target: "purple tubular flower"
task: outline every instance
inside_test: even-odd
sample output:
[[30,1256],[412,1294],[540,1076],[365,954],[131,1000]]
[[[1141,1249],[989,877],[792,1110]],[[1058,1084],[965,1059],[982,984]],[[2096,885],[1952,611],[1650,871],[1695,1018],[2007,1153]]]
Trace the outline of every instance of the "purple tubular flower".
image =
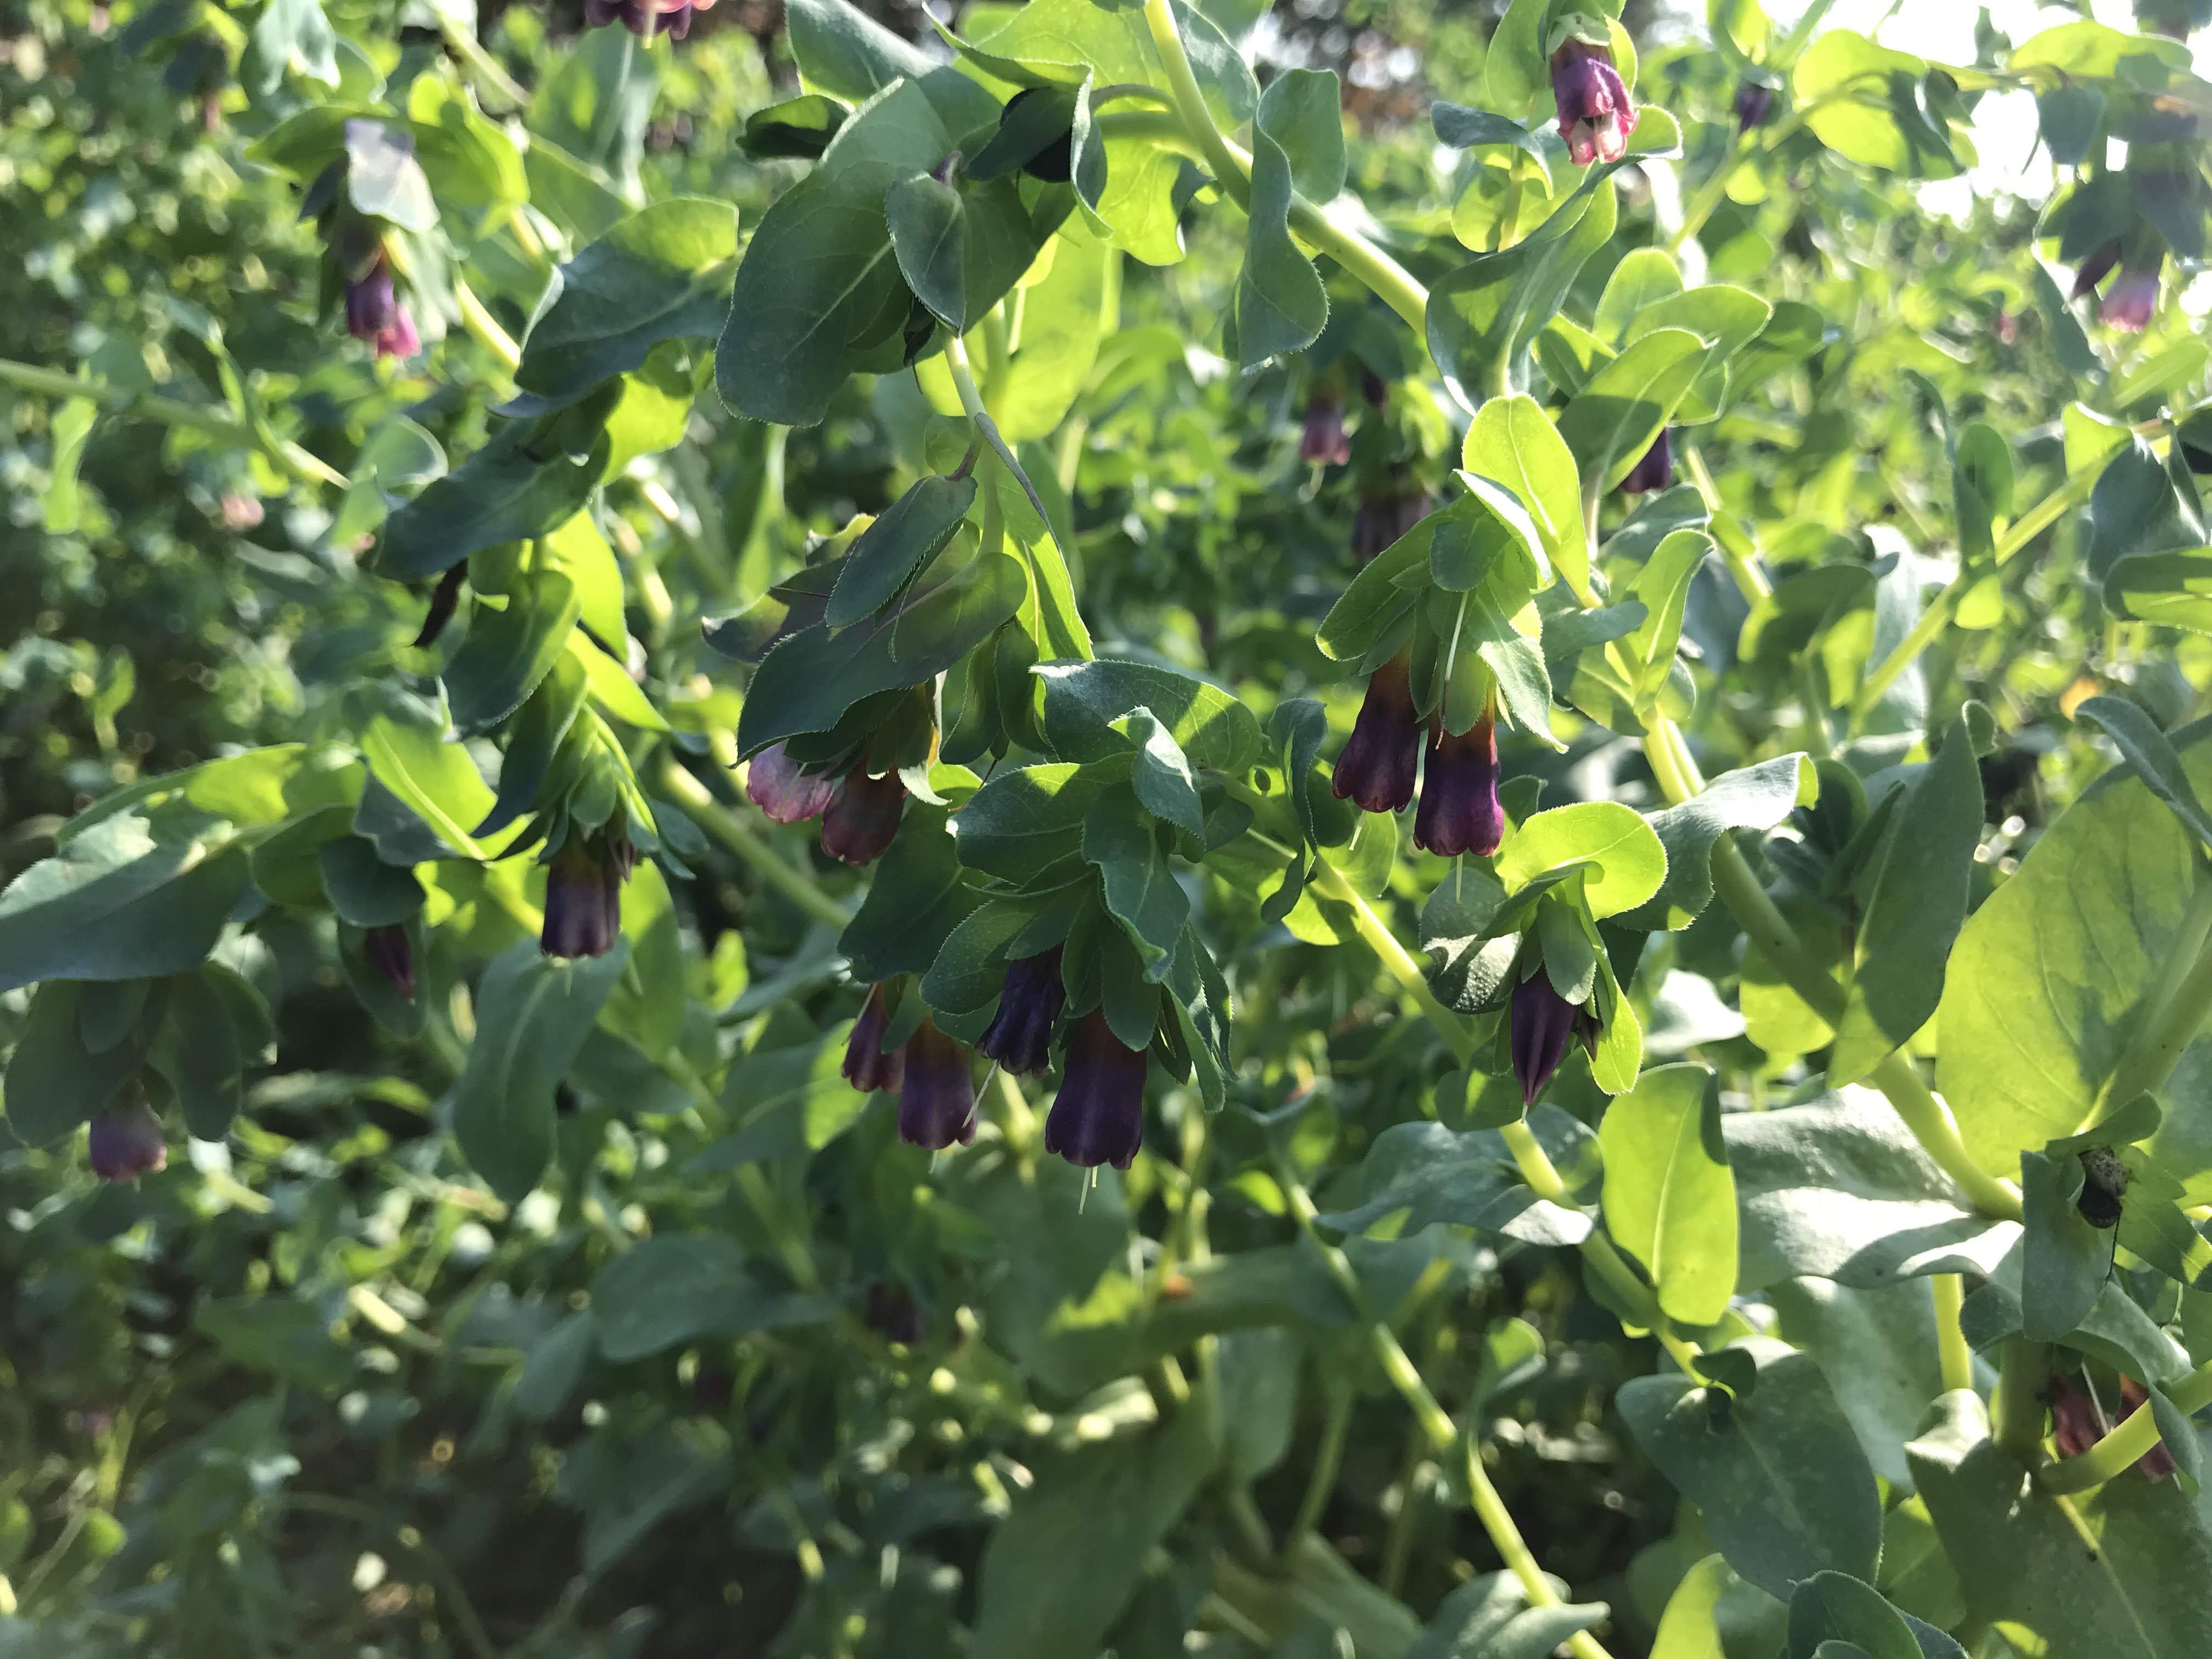
[[1774,99],[1772,89],[1754,81],[1746,80],[1740,82],[1734,100],[1734,112],[1739,123],[1740,131],[1747,131],[1765,125],[1771,117]]
[[776,823],[789,824],[821,816],[829,806],[838,786],[831,776],[803,775],[780,742],[762,750],[749,763],[745,784],[746,795],[767,817]]
[[1373,673],[1352,735],[1336,763],[1332,787],[1337,798],[1351,799],[1364,811],[1395,813],[1413,799],[1421,744],[1421,726],[1411,692],[1409,655],[1402,652]]
[[1559,994],[1540,964],[1535,972],[1515,986],[1510,1009],[1510,1051],[1513,1071],[1522,1089],[1525,1105],[1534,1105],[1562,1062],[1583,1012]]
[[572,836],[553,857],[548,873],[541,950],[548,957],[572,958],[605,955],[620,935],[621,890],[637,855],[626,837],[610,844],[604,836],[586,839]]
[[1062,1083],[1046,1123],[1044,1148],[1082,1168],[1106,1164],[1126,1171],[1141,1145],[1146,1058],[1144,1051],[1128,1048],[1115,1035],[1102,1012],[1093,1010],[1078,1023],[1067,1042]]
[[1444,732],[1440,722],[1432,726],[1428,745],[1425,775],[1416,818],[1414,841],[1418,848],[1449,858],[1470,852],[1485,857],[1497,853],[1503,839],[1504,813],[1498,793],[1500,769],[1492,716],[1487,711],[1468,732],[1455,737]]
[[410,939],[404,925],[394,924],[368,928],[363,939],[364,957],[404,1000],[413,1000],[416,992],[416,977]]
[[2160,264],[2154,263],[2147,268],[2132,264],[2125,265],[2100,302],[2099,320],[2117,331],[2128,333],[2140,332],[2148,325],[2159,303]]
[[870,994],[851,1030],[841,1073],[851,1085],[864,1094],[902,1088],[906,1045],[885,1053],[883,1044],[890,1026],[890,1014],[881,984],[871,987]]
[[1662,431],[1619,486],[1623,494],[1652,493],[1667,489],[1674,482],[1674,464],[1671,448],[1671,428],[1662,428]]
[[1639,118],[1630,105],[1626,89],[1608,51],[1570,38],[1552,58],[1553,82],[1559,131],[1577,167],[1586,167],[1599,160],[1613,162],[1625,155],[1626,138],[1635,130]]
[[2069,294],[2069,299],[2079,300],[2094,291],[2097,287],[2119,264],[2122,255],[2122,243],[2116,238],[2094,250],[2078,268],[2076,276]]
[[1015,960],[1006,968],[999,1008],[976,1045],[976,1051],[1014,1074],[1042,1073],[1049,1068],[1051,1037],[1066,998],[1061,972],[1063,947],[1056,945],[1043,952]]
[[903,1046],[903,1071],[898,1112],[898,1133],[902,1141],[933,1151],[972,1141],[975,1131],[975,1097],[967,1051],[958,1041],[939,1030],[927,1016]]
[[1306,408],[1299,453],[1302,463],[1344,465],[1351,458],[1350,442],[1344,426],[1344,412],[1341,398],[1333,392],[1318,390],[1310,394]]
[[161,1171],[166,1164],[167,1149],[161,1125],[148,1104],[143,1090],[135,1081],[127,1085],[123,1097],[93,1116],[88,1128],[88,1153],[92,1170],[100,1179],[112,1182],[133,1181],[142,1175]]
[[873,861],[888,848],[897,832],[907,793],[896,771],[874,779],[868,776],[863,763],[840,781],[824,810],[820,842],[823,850],[846,863],[860,867]]
[[392,276],[386,258],[380,247],[365,272],[346,282],[344,292],[344,307],[348,332],[355,338],[374,342],[386,331],[396,326],[398,307]]

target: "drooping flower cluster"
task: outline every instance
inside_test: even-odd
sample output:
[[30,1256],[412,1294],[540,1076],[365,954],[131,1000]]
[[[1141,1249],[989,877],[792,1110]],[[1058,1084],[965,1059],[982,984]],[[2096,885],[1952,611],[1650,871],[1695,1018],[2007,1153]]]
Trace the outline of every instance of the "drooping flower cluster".
[[745,787],[748,798],[773,822],[787,824],[822,817],[821,843],[825,852],[848,864],[860,867],[881,856],[896,836],[908,795],[896,770],[871,777],[865,760],[855,763],[842,778],[803,772],[780,743],[763,750],[750,762]]
[[710,9],[715,0],[585,0],[584,21],[587,27],[602,27],[618,21],[635,35],[648,39],[662,33],[678,40],[687,37],[694,12]]
[[622,892],[638,857],[637,849],[623,831],[616,830],[570,836],[552,857],[548,872],[540,949],[549,957],[569,958],[601,956],[611,949],[620,933]]
[[[909,1036],[887,1052],[884,1047],[893,1029],[892,1003],[884,985],[872,987],[848,1038],[842,1073],[857,1090],[899,1093],[898,1130],[901,1139],[931,1151],[970,1143],[975,1133],[975,1098],[968,1049],[925,1016]],[[1094,1010],[1069,1024],[1064,1036],[1061,1083],[1045,1126],[1044,1149],[1080,1166],[1127,1169],[1141,1143],[1146,1053],[1121,1042],[1101,1011]],[[997,1011],[975,1050],[1014,1074],[1040,1074],[1050,1069],[1053,1040],[1066,1004],[1060,946],[1008,963]]]
[[1559,134],[1567,144],[1571,160],[1579,167],[1623,158],[1627,140],[1639,122],[1609,49],[1570,38],[1553,55],[1551,68]]
[[[1443,856],[1494,854],[1502,842],[1504,820],[1498,790],[1501,776],[1493,708],[1486,702],[1483,714],[1465,733],[1447,732],[1439,716],[1427,721],[1425,764],[1414,830],[1415,845]],[[1412,803],[1423,750],[1424,726],[1412,691],[1410,656],[1403,652],[1374,672],[1352,736],[1336,763],[1332,787],[1338,799],[1350,799],[1364,811],[1395,813]]]

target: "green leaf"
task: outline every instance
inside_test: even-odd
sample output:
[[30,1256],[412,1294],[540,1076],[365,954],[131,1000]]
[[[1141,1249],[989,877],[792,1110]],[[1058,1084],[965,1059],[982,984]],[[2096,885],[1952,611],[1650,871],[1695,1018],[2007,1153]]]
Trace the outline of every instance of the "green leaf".
[[1915,780],[1893,817],[1856,937],[1854,970],[1829,1066],[1830,1080],[1838,1085],[1857,1081],[1910,1039],[1936,1012],[1945,983],[1945,968],[1965,916],[1984,811],[1978,762],[1963,714],[1954,720],[1936,755]]
[[438,207],[415,154],[412,133],[382,121],[354,118],[344,122],[343,144],[346,158],[345,189],[352,207],[364,216],[385,221],[399,228],[426,235],[438,226]]
[[1101,340],[1114,326],[1119,313],[1121,259],[1116,249],[1076,217],[1064,224],[1051,247],[1051,266],[1042,278],[1025,285],[1020,343],[1011,360],[994,407],[1001,433],[1012,444],[1048,437],[1058,430],[1097,360]]
[[696,197],[678,197],[655,203],[625,219],[555,270],[533,316],[514,377],[517,386],[555,408],[574,402],[615,375],[639,368],[654,345],[670,339],[709,340],[720,334],[737,263],[737,212],[726,203]]
[[534,1188],[553,1152],[555,1125],[554,1091],[582,1048],[601,1008],[629,960],[630,943],[626,938],[603,957],[559,962],[544,956],[534,940],[514,945],[493,960],[478,988],[476,1004],[477,1029],[465,1071],[453,1089],[452,1121],[462,1150],[496,1195],[512,1204]]
[[563,526],[584,507],[604,474],[611,447],[603,434],[580,464],[559,452],[532,454],[537,423],[521,420],[509,424],[467,461],[392,512],[386,524],[378,568],[396,579],[421,579],[435,576],[475,554],[507,544],[546,536]]
[[1335,71],[1290,68],[1281,70],[1261,95],[1257,122],[1283,149],[1296,191],[1317,205],[1332,201],[1344,188],[1346,171],[1340,80]]
[[1431,538],[1430,574],[1438,587],[1455,592],[1468,592],[1494,576],[1498,591],[1514,611],[1522,597],[1548,583],[1550,574],[1541,550],[1541,539],[1527,509],[1509,488],[1470,471],[1455,474],[1468,495],[1438,516]]
[[1633,671],[1632,684],[1639,708],[1650,708],[1661,695],[1674,671],[1691,584],[1698,568],[1715,550],[1712,539],[1701,529],[1686,528],[1668,532],[1636,575],[1630,590],[1633,600],[1644,607],[1645,617],[1612,655],[1626,662]]
[[2021,1180],[2026,1224],[2019,1285],[2023,1331],[2032,1341],[2054,1342],[2071,1334],[2087,1318],[2102,1294],[2111,1267],[2111,1249],[2106,1234],[2081,1217],[2077,1207],[2084,1181],[2083,1164],[2075,1152],[2022,1152]]
[[382,861],[369,841],[346,834],[325,842],[316,853],[321,885],[337,916],[352,926],[366,928],[399,923],[411,918],[421,909],[425,897],[422,885],[411,869]]
[[1193,766],[1239,777],[1257,761],[1262,746],[1259,720],[1241,702],[1219,688],[1171,668],[1147,663],[1109,659],[1085,662],[1040,664],[1032,671],[1044,688],[1043,732],[1054,753],[1074,760],[1091,760],[1128,752],[1129,742],[1113,723],[1140,708],[1164,726]]
[[1153,816],[1182,829],[1202,842],[1205,834],[1203,807],[1189,763],[1172,734],[1148,709],[1139,708],[1112,723],[1135,746],[1130,780],[1141,805]]
[[843,561],[823,619],[832,630],[848,627],[879,610],[945,548],[965,518],[979,487],[972,475],[958,479],[929,474],[920,479],[854,540]]
[[[1403,1653],[1402,1659],[1546,1659],[1571,1637],[1605,1621],[1611,1609],[1605,1602],[1532,1605],[1526,1590],[1512,1572],[1502,1571],[1481,1575],[1459,1586],[1446,1596],[1419,1638]],[[1565,1587],[1554,1582],[1554,1589],[1564,1592]]]
[[1827,1644],[1850,1643],[1873,1659],[1964,1659],[1963,1650],[1946,1634],[1923,1625],[1917,1633],[1913,1624],[1870,1585],[1843,1573],[1822,1572],[1800,1583],[1790,1599],[1789,1621],[1790,1659],[1810,1659]]
[[355,712],[360,722],[362,751],[374,778],[449,846],[463,856],[482,858],[489,854],[465,827],[485,821],[497,799],[481,776],[465,749],[446,741],[445,724],[435,709],[392,686],[380,684],[362,690]]
[[8,1124],[22,1144],[37,1145],[55,1141],[74,1132],[109,1103],[143,1058],[143,1042],[120,1042],[97,1054],[88,1052],[80,1033],[80,1009],[90,989],[72,981],[53,980],[38,987],[6,1068],[3,1097]]
[[1011,944],[1031,921],[1033,913],[1024,906],[994,901],[980,904],[947,933],[921,981],[921,994],[931,1007],[947,1012],[967,1013],[985,1008],[1000,994]]
[[1723,1557],[1717,1553],[1705,1557],[1692,1566],[1669,1595],[1655,1636],[1650,1659],[1722,1659],[1724,1653],[1717,1616],[1723,1595],[1738,1580]]
[[1861,165],[1909,178],[1946,179],[1961,171],[1947,124],[1928,106],[1919,88],[1929,65],[1917,58],[1880,46],[1865,36],[1841,28],[1823,32],[1797,62],[1792,73],[1792,102],[1805,112],[1807,125],[1826,145]]
[[739,721],[738,744],[745,757],[790,736],[830,730],[854,703],[880,692],[922,684],[952,666],[1014,613],[1028,587],[1022,565],[1003,553],[985,553],[946,580],[899,608],[835,633],[821,623],[789,635],[771,649],[756,671]]
[[[1522,1180],[1511,1151],[1496,1129],[1456,1133],[1438,1122],[1395,1124],[1377,1135],[1360,1169],[1364,1202],[1321,1217],[1323,1224],[1349,1233],[1362,1233],[1392,1215],[1405,1212],[1399,1237],[1411,1237],[1437,1223],[1468,1226],[1538,1245],[1576,1246],[1589,1237],[1593,1222],[1583,1210],[1541,1200]],[[1529,1116],[1530,1127],[1572,1189],[1585,1189],[1595,1178],[1598,1147],[1589,1130],[1557,1107],[1541,1103]]]
[[243,1098],[245,1073],[273,1058],[273,1030],[266,1006],[252,987],[232,970],[214,963],[169,981],[165,1017],[147,1058],[176,1092],[187,1129],[196,1139],[222,1140]]
[[1537,232],[1510,248],[1479,256],[1431,286],[1425,329],[1430,350],[1455,400],[1476,410],[1488,397],[1527,389],[1528,356],[1537,337],[1564,304],[1576,276],[1592,254],[1612,240],[1618,210],[1607,168],[1598,168],[1559,206]]
[[465,738],[495,728],[520,707],[565,653],[567,641],[580,615],[581,599],[571,580],[556,571],[543,570],[526,574],[499,610],[480,599],[471,616],[466,636],[447,665],[442,676],[454,726]]
[[2019,1242],[2020,1227],[1982,1214],[1954,1187],[1894,1114],[1855,1103],[1863,1097],[1836,1096],[1764,1112],[1726,1115],[1722,1125],[1739,1202],[1741,1290],[1753,1291],[1799,1274],[1829,1279],[1852,1288],[1875,1288],[1926,1273],[1961,1271],[1988,1278]]
[[909,800],[904,810],[896,836],[883,857],[860,908],[840,938],[840,949],[851,961],[854,977],[869,983],[929,970],[947,939],[977,906],[979,896],[963,882],[957,846],[947,829],[948,808]]
[[[2197,885],[2202,856],[2194,836],[2131,769],[2113,769],[2046,829],[2012,876],[1966,921],[1954,948],[1937,1018],[1942,1037],[1936,1080],[1977,1164],[1993,1174],[2014,1175],[2020,1153],[2081,1129],[2163,987]],[[2165,1095],[2170,1109],[2153,1145],[2153,1158],[2196,1190],[2197,1172],[2212,1167],[2212,1117],[2195,1107],[2195,1095],[2177,1086]],[[2172,747],[2198,798],[2212,787],[2212,726],[2199,723],[2172,733]],[[2177,1079],[2199,1076],[2208,1051],[2194,1044],[2174,1070]]]
[[265,1374],[314,1392],[334,1395],[345,1388],[356,1374],[352,1358],[332,1340],[330,1320],[313,1300],[275,1294],[256,1297],[202,1298],[192,1310],[192,1323],[234,1365]]
[[1620,919],[1623,926],[1647,931],[1681,928],[1702,913],[1712,898],[1711,857],[1722,838],[1731,830],[1773,830],[1799,806],[1810,806],[1818,795],[1818,776],[1809,757],[1799,752],[1762,762],[1716,777],[1692,799],[1651,816],[1650,821],[1666,854],[1667,878],[1658,894]]
[[819,1297],[776,1289],[757,1272],[737,1242],[720,1233],[668,1233],[643,1241],[606,1262],[592,1282],[591,1303],[600,1351],[611,1361],[627,1364],[704,1336],[731,1337],[825,1321],[833,1310]]
[[1157,981],[1165,976],[1190,905],[1188,896],[1160,850],[1153,829],[1115,791],[1103,795],[1085,815],[1082,834],[1082,855],[1100,872],[1102,892],[1108,912],[1120,923],[1144,963],[1146,979]]
[[2110,737],[2137,777],[2178,816],[2203,845],[2212,849],[2212,817],[2201,803],[2168,738],[2139,706],[2118,696],[2100,696],[2087,699],[2075,709],[2075,718],[2090,720]]
[[1543,407],[1524,394],[1487,399],[1478,411],[1463,443],[1462,465],[1467,471],[1495,480],[1510,491],[1532,522],[1542,552],[1586,605],[1592,602],[1584,524],[1576,462]]
[[98,413],[98,405],[89,398],[69,398],[53,411],[50,422],[52,449],[47,484],[41,498],[42,524],[48,534],[60,535],[74,532],[80,525],[79,465]]
[[[1592,331],[1598,339],[1616,353],[1627,343],[1630,329],[1648,311],[1665,301],[1681,297],[1684,291],[1682,275],[1672,255],[1659,247],[1635,248],[1626,253],[1609,276],[1593,318]],[[1680,325],[1694,329],[1694,325],[1685,320]]]
[[1729,1402],[1680,1374],[1632,1378],[1618,1391],[1617,1406],[1639,1444],[1679,1490],[1700,1509],[1708,1532],[1737,1574],[1784,1600],[1796,1583],[1826,1569],[1872,1578],[1881,1541],[1881,1505],[1873,1471],[1813,1358],[1755,1338],[1740,1345],[1757,1363],[1757,1385],[1749,1396]]
[[790,46],[808,88],[830,94],[852,105],[862,105],[902,77],[920,88],[954,137],[963,137],[998,118],[997,102],[978,83],[933,58],[845,0],[795,0],[787,7]]
[[1685,1064],[1645,1070],[1632,1090],[1614,1098],[1600,1126],[1605,1166],[1603,1206],[1608,1232],[1650,1273],[1662,1310],[1673,1318],[1696,1327],[1715,1323],[1725,1314],[1735,1288],[1738,1262],[1736,1196],[1723,1134],[1717,1077],[1705,1066]]
[[1312,344],[1327,325],[1329,309],[1326,289],[1312,262],[1295,246],[1288,229],[1288,214],[1293,193],[1293,175],[1288,156],[1274,135],[1262,125],[1254,131],[1246,257],[1236,292],[1232,318],[1238,361],[1247,368]]
[[1667,873],[1667,854],[1650,824],[1631,808],[1616,802],[1582,802],[1536,813],[1525,820],[1508,840],[1498,857],[1495,872],[1509,895],[1516,894],[1551,872],[1583,867],[1585,896],[1591,917],[1601,920],[1642,905],[1659,890]]
[[989,780],[962,808],[952,823],[963,865],[1034,890],[1075,878],[1083,868],[1082,836],[1085,820],[1103,785],[1098,773],[1071,763],[1051,763],[1005,771]]
[[1557,429],[1575,457],[1582,477],[1599,478],[1602,489],[1612,489],[1620,483],[1666,426],[1707,362],[1708,342],[1686,328],[1659,328],[1644,335],[1595,373],[1560,413]]
[[976,1659],[1034,1659],[1034,1656],[1089,1653],[1097,1650],[1133,1589],[1146,1559],[1169,1534],[1210,1474],[1219,1455],[1218,1411],[1200,1408],[1182,1411],[1165,1427],[1070,1454],[1044,1465],[985,1547],[973,1651]]
[[1442,514],[1431,514],[1363,568],[1323,619],[1316,635],[1316,642],[1325,654],[1338,662],[1367,662],[1379,642],[1392,637],[1392,629],[1419,604],[1427,586],[1435,534]]
[[1970,1620],[2020,1632],[2021,1639],[2051,1654],[2094,1654],[2107,1659],[2162,1659],[2212,1650],[2212,1608],[2200,1591],[2212,1571],[2212,1539],[2195,1506],[2174,1480],[2151,1482],[2125,1475],[2069,1499],[2090,1543],[2053,1502],[2024,1493],[2024,1474],[2016,1457],[1989,1438],[1986,1412],[1978,1397],[1954,1390],[1937,1401],[1938,1419],[1910,1449],[1916,1481],[1964,1589]]
[[2185,629],[2196,633],[2212,633],[2212,547],[2123,556],[2114,562],[2106,577],[2102,589],[2106,605],[2120,617]]
[[649,1060],[662,1060],[676,1045],[685,1022],[687,964],[678,915],[668,885],[657,864],[647,860],[634,870],[621,895],[620,923],[623,936],[630,942],[630,958],[609,995],[599,1022],[603,1029],[624,1039]]
[[196,965],[211,951],[246,887],[249,870],[245,850],[230,847],[234,829],[229,823],[174,799],[145,812],[120,811],[69,838],[56,855],[31,866],[0,894],[0,991],[46,980],[123,980],[179,972]]

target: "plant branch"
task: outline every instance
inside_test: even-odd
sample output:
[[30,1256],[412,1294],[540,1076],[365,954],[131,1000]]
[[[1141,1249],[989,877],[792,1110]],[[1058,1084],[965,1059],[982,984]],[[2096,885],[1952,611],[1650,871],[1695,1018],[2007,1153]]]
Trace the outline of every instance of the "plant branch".
[[1966,1340],[1960,1322],[1964,1291],[1962,1276],[1954,1273],[1929,1275],[1929,1282],[1937,1334],[1939,1362],[1944,1390],[1974,1389],[1972,1353]]
[[812,917],[841,932],[851,919],[848,912],[805,872],[786,861],[764,838],[715,799],[697,779],[672,758],[665,760],[660,775],[661,787],[731,850],[748,863],[770,885]]
[[457,275],[453,279],[453,294],[467,331],[496,356],[511,376],[520,362],[520,349],[465,281]]
[[63,372],[0,358],[0,384],[57,398],[84,398],[106,409],[228,440],[245,448],[260,448],[288,474],[342,489],[350,484],[346,476],[296,443],[279,439],[273,444],[229,410],[198,405],[94,380],[81,380]]

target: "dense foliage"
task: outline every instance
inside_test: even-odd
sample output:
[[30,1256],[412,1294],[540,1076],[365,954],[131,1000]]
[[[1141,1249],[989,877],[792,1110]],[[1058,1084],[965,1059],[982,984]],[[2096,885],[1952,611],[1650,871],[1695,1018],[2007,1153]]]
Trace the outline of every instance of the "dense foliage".
[[[544,10],[437,0],[28,0],[0,13],[1,460],[0,703],[0,1652],[11,1655],[1356,1656],[1356,1659],[1888,1659],[2212,1653],[2212,1517],[2196,1413],[2212,1399],[2212,726],[2191,723],[2212,672],[2205,264],[2212,102],[2186,45],[2207,0],[2137,0],[2139,33],[2064,15],[1949,64],[1742,0],[1685,21],[1599,0],[1263,11],[1258,0],[987,0],[906,35],[839,0],[590,0]],[[2019,196],[1975,188],[1990,112],[2039,147]]]

